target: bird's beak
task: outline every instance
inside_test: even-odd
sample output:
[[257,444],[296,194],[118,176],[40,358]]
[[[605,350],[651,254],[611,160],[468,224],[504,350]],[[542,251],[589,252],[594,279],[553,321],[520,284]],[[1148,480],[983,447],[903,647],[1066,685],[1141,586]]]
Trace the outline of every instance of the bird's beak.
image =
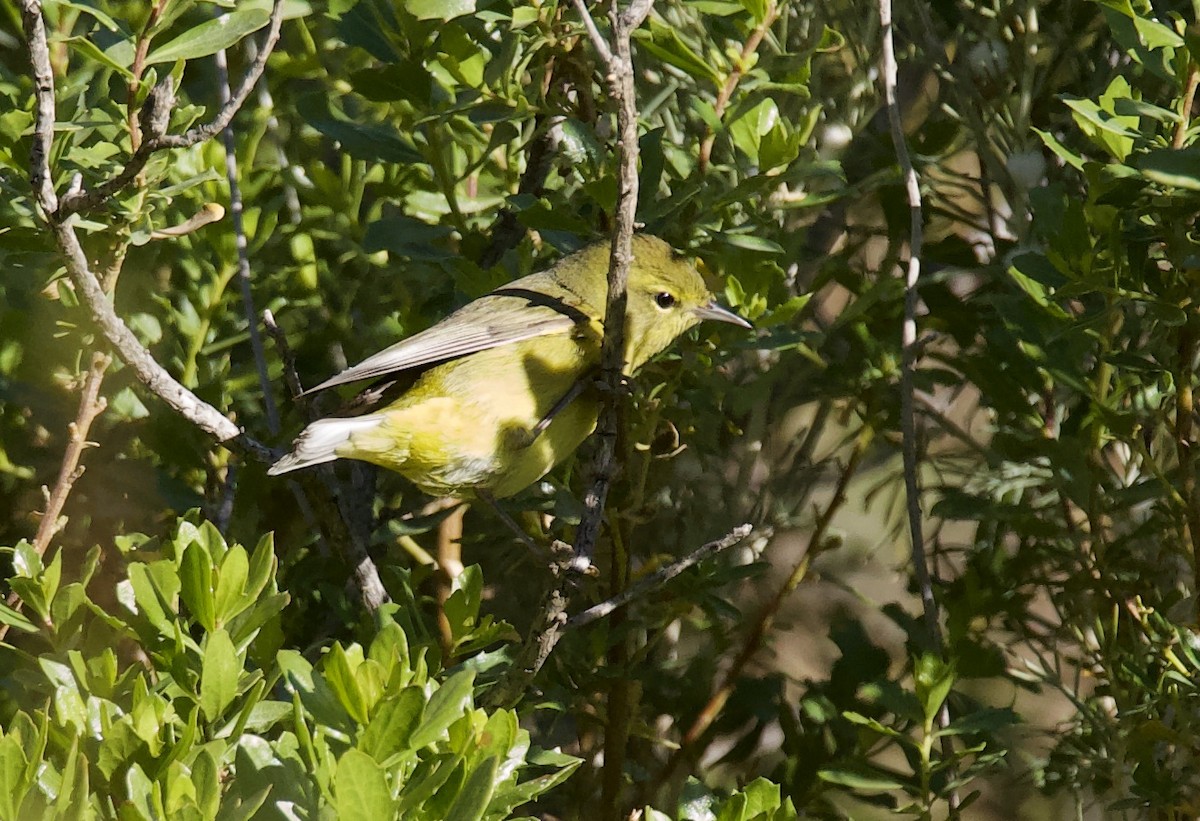
[[701,320],[714,320],[739,326],[748,329],[754,328],[751,323],[729,310],[712,301],[706,305],[693,309],[693,313]]

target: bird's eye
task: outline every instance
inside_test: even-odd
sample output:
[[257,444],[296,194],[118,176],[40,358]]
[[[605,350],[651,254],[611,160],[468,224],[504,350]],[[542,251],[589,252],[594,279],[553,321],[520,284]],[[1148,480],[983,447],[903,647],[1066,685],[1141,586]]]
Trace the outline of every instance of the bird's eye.
[[661,309],[668,309],[672,307],[676,304],[676,298],[671,294],[667,292],[661,292],[655,295],[654,300],[657,306]]

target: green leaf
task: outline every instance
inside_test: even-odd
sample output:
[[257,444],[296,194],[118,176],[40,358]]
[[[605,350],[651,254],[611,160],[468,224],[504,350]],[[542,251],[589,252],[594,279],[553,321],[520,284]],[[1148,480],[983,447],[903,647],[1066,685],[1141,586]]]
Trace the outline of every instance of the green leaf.
[[392,799],[384,772],[370,756],[356,749],[349,749],[338,762],[333,780],[333,787],[337,817],[343,821],[376,821],[393,817]]
[[365,730],[359,737],[358,747],[381,765],[387,765],[392,756],[412,749],[410,742],[414,731],[420,722],[426,701],[424,691],[419,687],[411,686],[405,688],[397,695],[384,700],[377,705]]
[[218,628],[207,635],[203,656],[200,687],[200,705],[206,719],[211,722],[216,721],[236,696],[239,678],[242,670],[242,666],[233,643],[228,634],[223,628]]
[[309,125],[322,134],[338,142],[349,155],[357,159],[394,163],[406,165],[423,163],[423,158],[413,145],[394,128],[383,124],[362,124],[334,118],[326,109],[325,116],[319,116],[318,110],[312,106],[297,105]]
[[779,112],[774,100],[766,98],[740,116],[729,125],[729,133],[736,147],[742,151],[753,163],[760,164],[760,148],[764,136],[772,130],[779,120]]
[[925,653],[916,659],[914,666],[914,682],[917,696],[922,706],[926,721],[930,722],[942,706],[952,687],[956,677],[954,665],[931,653]]
[[216,626],[213,590],[213,582],[214,570],[211,557],[205,548],[197,542],[193,542],[185,548],[182,561],[179,568],[180,592],[184,601],[194,617],[208,632],[212,632]]
[[1196,191],[1200,189],[1200,146],[1194,145],[1182,149],[1164,148],[1155,149],[1137,157],[1135,162],[1136,166],[1146,178],[1162,185]]
[[214,607],[216,624],[223,625],[253,602],[252,598],[246,595],[244,591],[248,577],[249,565],[245,549],[240,545],[234,545],[228,549],[218,571],[216,588],[214,594]]
[[101,11],[85,3],[68,0],[50,0],[45,3],[46,8],[53,8],[61,6],[71,8],[91,16],[103,26],[112,32],[117,32],[121,29],[113,18]]
[[461,819],[465,821],[478,821],[482,819],[493,794],[498,767],[498,759],[494,756],[489,756],[471,772],[446,817],[450,819]]
[[445,21],[475,12],[476,0],[402,0],[402,7],[419,20],[436,20]]
[[709,62],[702,58],[681,39],[675,28],[655,18],[651,18],[649,29],[638,29],[634,34],[640,49],[644,50],[695,78],[706,81],[714,86],[720,85],[722,81],[721,76]]
[[345,711],[358,723],[364,725],[368,723],[368,705],[346,652],[338,642],[334,644],[325,658],[322,670],[326,681]]
[[[127,62],[115,58],[113,54],[102,50],[86,37],[75,36],[60,39],[60,42],[65,42],[69,48],[87,59],[98,62],[117,72],[128,80],[133,80],[134,76]],[[129,55],[132,60],[132,48],[129,48]],[[114,50],[118,54],[122,54],[121,50]]]
[[827,769],[818,772],[818,777],[825,782],[838,785],[865,792],[881,792],[905,789],[905,785],[900,781],[882,774],[870,772],[858,772],[842,769],[835,770]]
[[189,60],[214,54],[235,44],[245,37],[266,25],[270,15],[265,9],[247,9],[232,12],[199,24],[161,47],[150,52],[146,59],[146,64],[172,63],[178,60]]
[[0,738],[0,819],[15,819],[18,815],[17,811],[30,785],[25,779],[28,761],[19,739],[15,734],[9,734]]
[[465,669],[455,674],[440,686],[432,695],[426,707],[421,723],[413,733],[410,743],[413,748],[421,748],[438,740],[450,725],[465,714],[471,703],[475,670]]

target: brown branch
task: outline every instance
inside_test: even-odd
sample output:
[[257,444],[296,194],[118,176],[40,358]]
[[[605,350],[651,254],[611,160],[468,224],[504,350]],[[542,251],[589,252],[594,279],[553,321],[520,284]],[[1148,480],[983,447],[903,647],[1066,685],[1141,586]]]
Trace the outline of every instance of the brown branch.
[[[750,58],[754,55],[765,36],[779,16],[780,10],[776,2],[770,0],[765,11],[764,16],[745,41],[738,59],[719,92],[714,105],[715,119],[720,121],[743,75]],[[698,169],[702,173],[708,168],[716,134],[710,124],[706,128],[706,135],[699,148]]]
[[[283,0],[275,0],[268,24],[268,31],[263,43],[237,90],[210,122],[192,128],[182,134],[174,135],[166,134],[154,136],[138,145],[124,167],[114,176],[91,189],[70,192],[49,212],[56,221],[64,220],[73,213],[91,210],[102,204],[118,192],[133,182],[154,154],[165,149],[188,148],[212,138],[227,127],[253,90],[264,70],[268,59],[279,38],[283,12]],[[39,7],[37,16],[40,21],[40,0],[21,0],[26,7]]]
[[1184,510],[1184,534],[1186,542],[1192,551],[1193,573],[1193,595],[1196,600],[1195,608],[1200,614],[1200,506],[1198,506],[1194,444],[1193,439],[1194,397],[1192,384],[1197,343],[1194,325],[1190,319],[1182,328],[1178,343],[1174,429],[1180,477],[1179,495],[1183,498]]
[[95,352],[84,382],[78,411],[75,420],[68,425],[69,437],[55,486],[48,495],[46,509],[43,514],[33,542],[33,547],[39,555],[44,555],[52,538],[61,528],[63,521],[59,518],[74,484],[84,471],[80,462],[82,455],[88,444],[87,438],[92,424],[108,403],[99,394],[105,371],[111,363],[111,357],[101,352]]
[[155,0],[145,23],[137,39],[134,58],[130,68],[131,76],[127,85],[128,100],[127,105],[127,125],[130,131],[131,147],[135,151],[140,147],[142,135],[139,120],[134,104],[142,78],[146,58],[152,38],[151,34],[170,0]]
[[[279,327],[271,310],[266,308],[262,314],[263,323],[278,349],[280,357],[283,363],[283,373],[285,382],[294,401],[306,402],[302,397],[304,390],[297,371],[295,357],[285,334]],[[310,410],[309,417],[310,421],[314,421],[319,416]]]
[[568,618],[567,613],[571,595],[578,576],[574,571],[573,548],[557,539],[551,546],[556,558],[550,567],[555,579],[537,616],[511,665],[497,685],[484,695],[483,702],[486,709],[511,708],[518,704],[527,693],[535,676],[544,665],[561,637]]
[[[354,582],[364,607],[373,612],[390,599],[379,576],[378,570],[365,547],[365,536],[351,526],[352,517],[331,466],[325,465],[312,472],[300,472],[287,482],[305,518],[316,525],[318,533],[354,570]],[[277,347],[284,366],[284,377],[292,396],[302,402],[309,421],[315,421],[320,415],[309,401],[298,399],[303,390],[295,365],[295,359],[285,334],[278,326],[271,311],[264,310],[262,316],[264,325]]]
[[613,31],[611,47],[599,31],[583,0],[572,0],[605,67],[609,93],[617,111],[618,198],[612,237],[600,379],[614,389],[604,392],[597,429],[598,445],[590,464],[591,483],[584,495],[585,510],[576,534],[575,549],[556,541],[553,546],[561,557],[551,566],[558,577],[520,652],[503,679],[488,695],[488,704],[507,707],[518,702],[558,642],[566,622],[571,593],[578,574],[592,570],[591,560],[603,521],[604,507],[613,471],[616,437],[621,425],[621,396],[616,389],[623,381],[626,286],[632,255],[632,244],[638,192],[637,112],[630,35],[648,15],[653,0],[636,0],[621,14],[614,2],[609,12]]

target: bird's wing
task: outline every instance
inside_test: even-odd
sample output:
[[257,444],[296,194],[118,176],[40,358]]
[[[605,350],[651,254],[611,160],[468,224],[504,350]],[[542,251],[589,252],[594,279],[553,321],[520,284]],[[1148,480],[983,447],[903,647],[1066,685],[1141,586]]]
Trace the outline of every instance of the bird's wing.
[[[520,288],[503,288],[469,304],[438,324],[377,353],[305,392],[309,394],[329,388],[414,368],[420,368],[485,350],[537,337],[570,332],[589,319],[585,313],[557,298]],[[501,302],[507,303],[509,298],[522,299],[519,310]]]

